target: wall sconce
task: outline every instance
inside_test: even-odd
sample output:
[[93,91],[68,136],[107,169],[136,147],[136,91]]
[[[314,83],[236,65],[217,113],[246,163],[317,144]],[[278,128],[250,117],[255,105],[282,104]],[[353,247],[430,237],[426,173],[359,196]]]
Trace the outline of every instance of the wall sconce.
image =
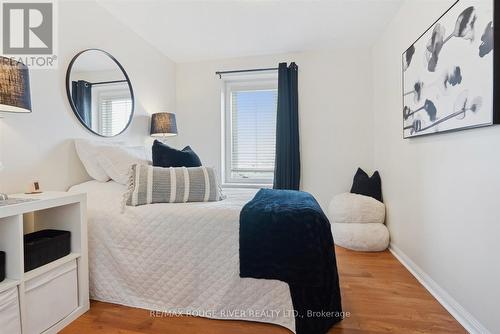
[[29,71],[27,66],[21,63],[6,57],[0,57],[0,112],[19,113],[31,113],[30,83],[29,80]]

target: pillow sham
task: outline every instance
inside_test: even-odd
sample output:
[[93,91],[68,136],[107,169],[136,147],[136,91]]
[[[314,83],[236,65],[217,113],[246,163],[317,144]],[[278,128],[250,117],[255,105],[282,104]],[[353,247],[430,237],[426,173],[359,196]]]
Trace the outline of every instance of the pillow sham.
[[75,139],[75,148],[78,156],[83,165],[90,177],[100,182],[105,182],[109,181],[110,177],[106,173],[104,169],[99,165],[98,158],[99,152],[103,147],[107,146],[111,146],[115,147],[123,143],[112,143],[98,142],[89,140],[81,139]]
[[192,167],[164,168],[138,164],[131,166],[129,177],[128,187],[129,191],[126,195],[126,204],[130,206],[136,206],[155,203],[174,203],[219,201],[225,198],[218,183],[215,170],[209,167]]
[[160,167],[198,167],[202,166],[201,160],[196,153],[192,150],[190,146],[186,146],[183,150],[178,150],[171,147],[157,140],[155,140],[152,147],[152,152],[153,166]]
[[101,148],[97,161],[111,179],[122,184],[127,184],[130,167],[134,164],[147,164],[151,163],[147,159],[144,147],[112,147],[110,146]]
[[373,175],[370,178],[367,173],[360,168],[358,168],[353,180],[353,184],[350,192],[356,194],[368,196],[373,198],[381,202],[383,202],[382,198],[381,179],[378,171],[375,171]]

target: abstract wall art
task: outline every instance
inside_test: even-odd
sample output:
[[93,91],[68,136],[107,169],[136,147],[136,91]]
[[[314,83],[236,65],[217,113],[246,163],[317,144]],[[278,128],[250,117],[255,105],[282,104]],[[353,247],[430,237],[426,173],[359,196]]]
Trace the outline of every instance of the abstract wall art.
[[403,84],[403,137],[408,138],[431,134],[491,125],[499,122],[499,111],[495,109],[495,77],[495,57],[500,56],[500,50],[494,50],[495,35],[494,30],[495,25],[494,0],[459,0],[442,16],[414,43],[403,53],[402,60]]

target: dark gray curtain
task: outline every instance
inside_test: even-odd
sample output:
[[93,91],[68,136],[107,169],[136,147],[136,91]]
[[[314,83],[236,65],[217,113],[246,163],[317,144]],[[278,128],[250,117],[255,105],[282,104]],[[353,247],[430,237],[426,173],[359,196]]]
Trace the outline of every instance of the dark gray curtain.
[[74,104],[79,115],[82,121],[90,127],[91,126],[92,110],[92,87],[91,83],[83,80],[77,81],[72,81],[72,96]]
[[298,99],[298,66],[292,62],[288,67],[286,63],[280,63],[278,73],[278,96],[277,119],[276,142],[275,172],[274,179],[274,189],[280,189],[299,190],[300,182],[300,162],[299,139]]

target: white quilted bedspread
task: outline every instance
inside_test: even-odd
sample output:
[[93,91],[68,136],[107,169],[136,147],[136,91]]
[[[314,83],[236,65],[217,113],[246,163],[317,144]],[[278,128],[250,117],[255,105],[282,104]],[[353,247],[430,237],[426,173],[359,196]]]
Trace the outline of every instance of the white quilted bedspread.
[[295,322],[288,284],[279,281],[245,278],[239,278],[239,213],[243,205],[253,197],[255,190],[243,189],[224,189],[228,198],[220,202],[200,203],[157,204],[126,208],[122,214],[121,203],[125,186],[112,182],[103,183],[92,181],[72,187],[70,191],[86,192],[88,197],[89,262],[90,268],[90,293],[92,299],[163,312],[195,315],[219,319],[233,319],[266,322],[283,326],[295,333]]

